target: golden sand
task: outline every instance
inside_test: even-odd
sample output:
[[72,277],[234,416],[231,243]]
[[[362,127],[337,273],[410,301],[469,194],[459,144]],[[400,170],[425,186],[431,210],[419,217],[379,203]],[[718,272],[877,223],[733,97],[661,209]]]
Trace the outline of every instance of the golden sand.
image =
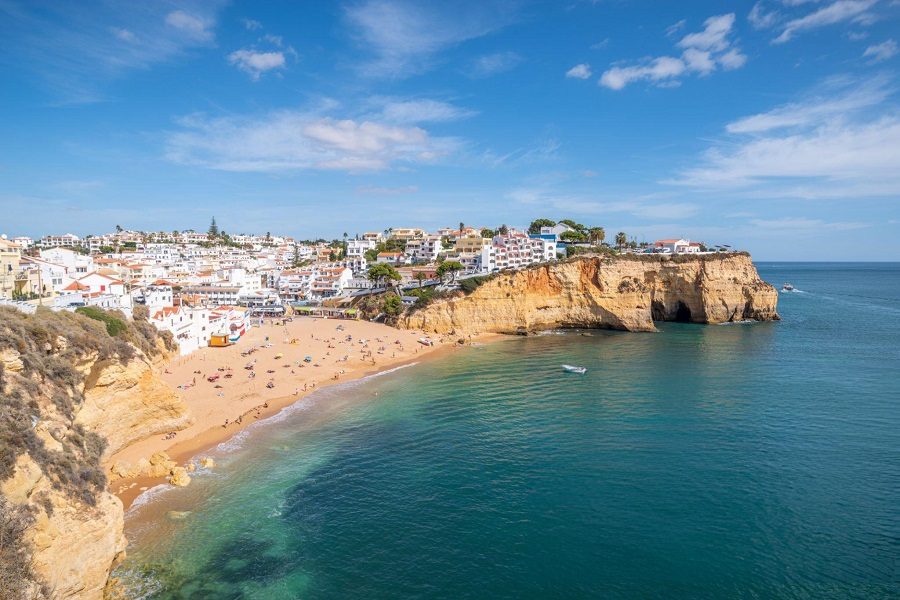
[[[286,406],[327,385],[356,379],[418,360],[458,345],[458,339],[431,336],[434,346],[424,346],[417,341],[427,335],[419,331],[401,330],[373,322],[301,317],[295,317],[284,325],[274,322],[251,328],[239,342],[226,348],[203,348],[185,357],[176,357],[166,365],[161,378],[180,392],[193,423],[173,436],[157,435],[137,442],[111,456],[109,466],[121,461],[132,464],[157,452],[165,452],[175,461],[182,463],[228,439],[255,421],[276,413]],[[161,483],[163,479],[140,478],[114,481],[111,487],[127,506],[145,489]]]

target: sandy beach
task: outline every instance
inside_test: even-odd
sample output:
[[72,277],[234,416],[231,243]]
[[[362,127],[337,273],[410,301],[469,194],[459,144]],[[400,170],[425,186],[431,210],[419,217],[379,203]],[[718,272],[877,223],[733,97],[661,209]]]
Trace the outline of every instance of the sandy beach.
[[[278,321],[251,328],[239,342],[226,348],[203,348],[185,357],[176,357],[164,366],[163,380],[177,390],[187,406],[193,424],[173,434],[160,434],[134,443],[112,456],[108,462],[109,466],[121,462],[133,464],[158,452],[165,452],[175,461],[182,464],[231,437],[257,420],[275,414],[283,408],[328,385],[353,380],[425,358],[458,345],[458,340],[431,336],[434,346],[423,345],[417,341],[426,335],[419,331],[401,330],[373,322],[301,317],[295,317],[283,325]],[[127,508],[138,495],[150,487],[165,482],[163,478],[140,477],[133,479],[118,479],[110,483],[111,491],[120,497]]]

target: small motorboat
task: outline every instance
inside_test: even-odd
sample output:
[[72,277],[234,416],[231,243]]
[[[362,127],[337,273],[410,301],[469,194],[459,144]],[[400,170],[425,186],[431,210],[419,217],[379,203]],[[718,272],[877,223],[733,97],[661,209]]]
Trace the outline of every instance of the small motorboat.
[[422,337],[424,338],[419,338],[417,341],[421,344],[425,346],[433,346],[434,344],[433,340],[429,339],[431,338],[426,338]]
[[575,366],[571,365],[563,364],[562,367],[566,372],[581,374],[585,374],[587,369],[584,367]]
[[790,292],[795,290],[794,286],[792,284],[788,283],[784,283],[782,287],[782,291],[786,292]]

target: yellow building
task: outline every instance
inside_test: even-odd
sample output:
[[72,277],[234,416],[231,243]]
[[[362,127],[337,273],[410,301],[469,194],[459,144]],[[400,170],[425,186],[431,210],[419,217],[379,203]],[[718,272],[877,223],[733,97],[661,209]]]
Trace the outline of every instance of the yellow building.
[[489,246],[491,243],[491,239],[487,238],[483,238],[479,235],[469,235],[456,240],[455,250],[459,253],[480,253],[485,246]]
[[16,244],[8,240],[5,236],[0,239],[0,298],[11,298],[15,287],[15,283],[21,257],[21,248]]
[[424,230],[417,228],[395,228],[391,230],[391,237],[403,241],[408,241],[425,237],[426,233]]

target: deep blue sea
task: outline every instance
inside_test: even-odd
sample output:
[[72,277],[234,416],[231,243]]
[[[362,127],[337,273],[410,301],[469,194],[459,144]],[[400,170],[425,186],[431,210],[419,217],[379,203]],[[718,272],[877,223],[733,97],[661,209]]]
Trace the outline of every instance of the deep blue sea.
[[[190,487],[166,492],[133,509],[128,518],[129,557],[117,572],[137,598],[666,598],[900,598],[900,264],[761,263],[760,276],[777,286],[790,281],[798,291],[779,294],[781,322],[708,326],[662,323],[658,334],[592,331],[590,338],[570,332],[504,340],[358,382],[323,390],[271,421],[250,430],[217,453],[218,468],[196,477]],[[586,375],[564,374],[561,363],[587,366]]]

